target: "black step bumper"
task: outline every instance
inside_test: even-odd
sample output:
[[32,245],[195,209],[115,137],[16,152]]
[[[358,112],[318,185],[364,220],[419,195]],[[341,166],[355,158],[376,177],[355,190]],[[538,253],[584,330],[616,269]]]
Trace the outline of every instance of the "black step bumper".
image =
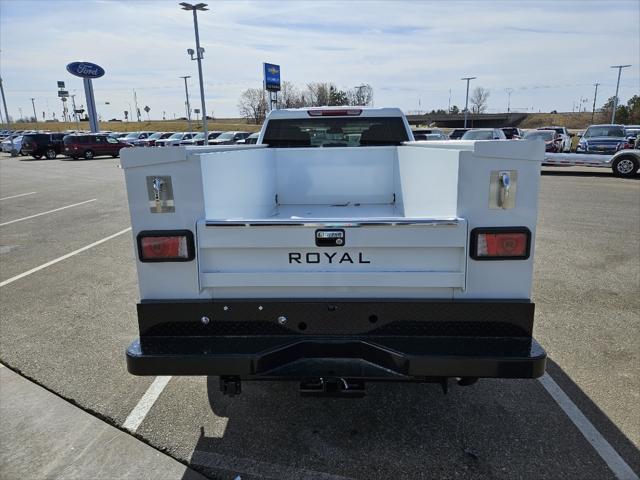
[[[127,366],[130,373],[138,375],[213,375],[238,376],[249,379],[301,379],[313,377],[344,377],[374,380],[407,380],[436,377],[537,378],[545,372],[546,353],[531,336],[534,306],[531,302],[495,301],[460,302],[372,301],[233,301],[143,302],[137,306],[141,336],[127,348]],[[283,323],[277,322],[280,317],[288,319]],[[201,322],[202,317],[207,317],[209,322]]]

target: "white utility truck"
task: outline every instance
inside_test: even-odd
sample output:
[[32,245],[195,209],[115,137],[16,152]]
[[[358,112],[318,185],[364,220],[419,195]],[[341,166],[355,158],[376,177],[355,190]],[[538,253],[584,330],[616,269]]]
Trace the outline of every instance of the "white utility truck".
[[415,142],[402,111],[389,108],[336,107],[271,111],[255,145],[208,147],[130,148],[122,152],[136,252],[140,297],[137,307],[140,335],[126,350],[128,370],[135,375],[215,375],[224,394],[238,394],[243,380],[297,380],[306,395],[360,396],[367,381],[417,381],[441,383],[446,390],[448,378],[468,386],[481,377],[534,378],[544,374],[546,353],[533,338],[534,305],[530,300],[540,167],[544,153],[543,143],[495,141]]

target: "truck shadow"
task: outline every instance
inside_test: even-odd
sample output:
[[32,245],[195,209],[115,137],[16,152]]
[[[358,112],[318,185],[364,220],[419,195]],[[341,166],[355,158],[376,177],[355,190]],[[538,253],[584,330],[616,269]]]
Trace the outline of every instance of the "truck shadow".
[[[614,478],[613,474],[540,383],[533,380],[482,380],[472,387],[460,387],[452,383],[447,396],[436,384],[368,384],[366,397],[359,399],[303,398],[298,395],[296,382],[244,382],[241,396],[229,397],[221,395],[217,376],[207,378],[208,397],[213,417],[203,424],[190,461],[192,467],[213,478],[301,478],[337,480],[346,477],[369,479],[460,478]],[[640,451],[562,370],[551,360],[547,371],[616,450],[636,472],[640,467]],[[227,426],[210,436],[206,436],[221,419]]]

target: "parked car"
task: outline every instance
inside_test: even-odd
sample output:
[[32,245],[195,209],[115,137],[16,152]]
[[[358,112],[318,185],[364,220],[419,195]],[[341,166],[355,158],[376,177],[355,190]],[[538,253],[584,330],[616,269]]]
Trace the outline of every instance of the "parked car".
[[519,139],[523,138],[524,134],[524,133],[521,129],[514,127],[503,127],[501,129],[505,135],[507,139]]
[[635,146],[631,148],[639,148],[640,146],[639,140],[640,136],[640,125],[626,125],[625,128],[625,134],[629,143]]
[[244,139],[239,140],[235,143],[237,144],[256,144],[258,140],[260,132],[255,132],[250,135]]
[[[204,133],[200,132],[191,138],[180,141],[180,145],[204,145]],[[208,133],[208,139],[209,143],[223,133],[222,131],[213,131]]]
[[464,128],[457,128],[452,131],[449,135],[449,139],[454,140],[462,139],[460,138],[470,129]]
[[544,126],[546,127],[541,127],[536,130],[552,130],[559,134],[562,141],[562,144],[560,152],[570,152],[571,150],[572,140],[573,134],[570,134],[566,128],[561,126]]
[[536,130],[534,131],[530,131],[525,134],[523,139],[532,141],[541,140],[545,142],[545,152],[557,153],[563,151],[563,140],[560,134],[553,130]]
[[577,146],[577,153],[612,154],[620,150],[628,148],[633,148],[633,145],[628,139],[623,125],[605,124],[599,125],[591,125],[584,133]]
[[210,142],[210,144],[215,145],[222,145],[235,144],[237,141],[245,139],[251,134],[251,132],[237,131],[227,131],[229,132],[224,132],[217,137],[217,138]]
[[126,143],[109,135],[103,134],[75,134],[73,135],[68,135],[64,137],[64,153],[71,158],[76,159],[82,157],[86,159],[91,159],[97,156],[104,155],[109,155],[115,158],[119,156],[119,153],[122,148],[132,147],[131,143]]
[[449,140],[449,138],[446,134],[442,133],[415,133],[414,131],[414,140],[418,141],[422,141],[445,140]]
[[30,155],[34,158],[39,159],[44,156],[48,159],[55,159],[58,154],[62,154],[63,150],[63,139],[65,135],[61,133],[36,133],[34,134],[26,134],[23,136],[21,149],[24,155]]
[[119,138],[122,142],[133,144],[137,141],[147,138],[156,132],[146,131],[141,131],[139,132],[129,132],[124,136]]
[[134,141],[134,146],[138,146],[151,147],[156,146],[156,140],[163,140],[168,138],[176,132],[156,132],[151,135],[147,138]]
[[21,155],[23,154],[21,148],[22,150],[22,143],[23,135],[12,135],[2,141],[1,148],[2,152],[9,153],[14,151]]
[[439,128],[434,127],[432,128],[419,128],[412,130],[413,135],[414,133],[414,139],[416,134],[443,134],[444,136],[444,132]]
[[160,139],[155,141],[155,146],[179,146],[181,141],[190,139],[198,134],[195,132],[177,132],[164,139]]
[[464,133],[460,140],[507,140],[506,136],[502,130],[498,128],[486,128],[482,129],[471,129]]

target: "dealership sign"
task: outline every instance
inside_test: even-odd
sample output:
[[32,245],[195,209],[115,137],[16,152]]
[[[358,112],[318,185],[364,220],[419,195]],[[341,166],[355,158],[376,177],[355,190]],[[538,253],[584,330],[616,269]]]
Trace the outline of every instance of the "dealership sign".
[[84,78],[92,79],[101,77],[105,74],[105,70],[101,67],[93,63],[87,62],[72,62],[66,66],[67,71],[72,74],[79,77]]
[[269,91],[280,91],[281,87],[280,80],[280,66],[274,64],[264,63],[264,79],[265,89]]

